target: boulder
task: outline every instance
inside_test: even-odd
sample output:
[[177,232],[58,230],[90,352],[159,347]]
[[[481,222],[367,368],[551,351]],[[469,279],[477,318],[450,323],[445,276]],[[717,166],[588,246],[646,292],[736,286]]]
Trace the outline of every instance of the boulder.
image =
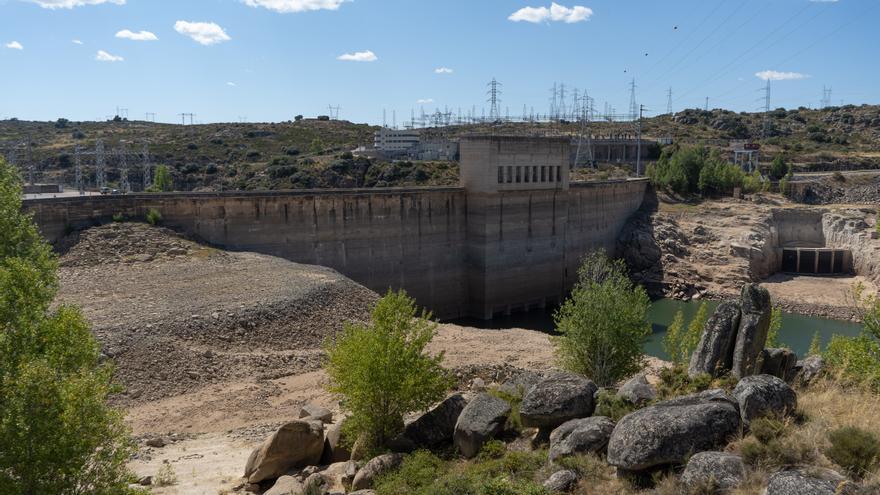
[[521,398],[525,396],[529,392],[531,388],[543,379],[543,375],[529,371],[524,371],[514,376],[513,376],[503,383],[498,389],[499,391],[511,396]]
[[702,332],[700,341],[693,353],[689,365],[688,372],[691,377],[704,373],[716,375],[730,369],[732,365],[734,347],[736,340],[736,336],[740,321],[741,311],[739,302],[730,300],[722,302],[707,321]]
[[598,453],[604,451],[616,424],[608,417],[598,416],[576,419],[564,423],[552,431],[549,438],[550,442],[549,458],[552,462],[559,458],[579,453]]
[[794,352],[788,349],[782,348],[767,348],[762,351],[760,359],[760,374],[772,375],[790,383],[794,380],[798,358]]
[[307,404],[300,408],[299,415],[299,419],[310,418],[319,420],[326,424],[332,422],[332,413],[329,409],[313,404]]
[[351,458],[351,451],[342,445],[341,446],[342,422],[329,425],[325,432],[325,437],[323,451],[320,461],[321,465],[328,465],[333,463],[346,461]]
[[728,440],[739,432],[741,420],[736,401],[721,390],[711,390],[676,398],[638,410],[623,417],[616,425],[609,440],[607,462],[623,471],[636,472],[669,465],[682,465],[689,456],[699,452],[717,449],[727,444]]
[[437,446],[451,441],[453,437],[457,420],[467,404],[463,394],[457,393],[450,396],[436,406],[405,426],[401,439],[410,442],[413,448],[423,447],[428,448]]
[[815,355],[817,356],[809,356],[798,362],[795,367],[795,381],[800,385],[804,386],[808,385],[819,376],[821,375],[825,367],[825,361],[821,356]]
[[640,373],[626,381],[620,388],[617,393],[618,396],[633,404],[644,404],[656,399],[656,389],[648,382],[645,373]]
[[524,426],[544,428],[554,428],[571,419],[582,418],[592,415],[595,408],[595,401],[594,396],[598,389],[592,381],[579,375],[560,373],[546,378],[537,383],[524,397],[520,406],[520,417]]
[[544,488],[551,492],[569,492],[576,487],[578,480],[578,476],[576,472],[572,470],[563,470],[553,473],[543,484]]
[[331,464],[321,471],[322,476],[327,480],[329,492],[340,491],[344,493],[347,487],[350,487],[357,473],[358,469],[357,463],[353,461],[339,462]]
[[352,490],[359,490],[372,488],[374,480],[380,475],[398,467],[401,463],[403,459],[403,455],[396,453],[385,454],[375,457],[369,461],[360,469],[359,469],[352,482]]
[[465,457],[470,458],[476,456],[486,441],[501,432],[511,411],[510,405],[504,400],[482,392],[469,402],[462,411],[455,425],[453,437],[454,445]]
[[320,473],[312,473],[303,481],[303,495],[330,495],[330,482]]
[[731,490],[739,485],[745,478],[745,466],[740,455],[723,452],[706,451],[698,453],[690,458],[684,471],[681,476],[681,480],[688,489],[694,492],[710,491],[710,492]]
[[756,284],[746,284],[742,289],[740,302],[741,310],[741,315],[735,341],[731,373],[735,378],[740,378],[754,374],[758,372],[758,361],[766,342],[772,311],[770,295],[766,289]]
[[277,478],[285,474],[292,469],[318,464],[322,454],[324,446],[323,424],[319,421],[294,420],[284,425],[252,452],[245,468],[245,476],[250,483],[257,483],[269,479]]
[[858,487],[843,476],[833,470],[815,467],[805,469],[798,469],[778,472],[770,476],[765,493],[767,495],[855,495],[858,491]]
[[263,493],[263,495],[302,495],[304,490],[303,484],[296,478],[292,476],[286,475],[278,478],[269,490]]
[[778,377],[767,375],[752,375],[739,380],[732,393],[738,403],[743,424],[747,426],[751,420],[765,416],[782,417],[795,411],[797,407],[797,395],[788,384]]
[[376,495],[375,491],[371,489],[367,489],[363,490],[359,490],[352,492],[349,493],[349,495]]

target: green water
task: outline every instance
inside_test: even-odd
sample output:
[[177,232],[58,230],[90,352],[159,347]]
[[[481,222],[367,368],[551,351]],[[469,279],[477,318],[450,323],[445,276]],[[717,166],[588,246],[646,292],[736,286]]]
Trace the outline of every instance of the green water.
[[[803,356],[809,348],[813,335],[818,331],[823,347],[834,334],[854,336],[861,332],[862,325],[849,322],[794,314],[783,314],[782,325],[779,334],[779,341],[796,352],[799,356]],[[681,308],[686,326],[694,316],[700,305],[700,301],[691,301],[687,302],[670,299],[660,299],[652,303],[648,313],[648,319],[652,326],[652,332],[645,347],[645,352],[649,355],[664,359],[668,358],[662,348],[662,340],[677,311]],[[461,325],[482,328],[524,328],[554,334],[554,326],[551,311],[533,311],[528,313],[521,313],[500,317],[487,321],[475,319],[461,319],[451,322]],[[714,301],[706,301],[710,316],[718,304]]]
[[[801,356],[806,354],[815,333],[819,333],[823,348],[833,335],[856,336],[862,331],[862,325],[850,322],[793,314],[782,313],[782,324],[779,334],[779,342]],[[682,310],[684,316],[685,326],[694,317],[700,305],[700,301],[681,301],[669,299],[661,299],[652,303],[648,313],[648,318],[652,325],[652,334],[647,342],[645,350],[647,354],[665,359],[666,355],[662,348],[662,340],[677,311]],[[719,303],[714,301],[706,301],[709,316]]]

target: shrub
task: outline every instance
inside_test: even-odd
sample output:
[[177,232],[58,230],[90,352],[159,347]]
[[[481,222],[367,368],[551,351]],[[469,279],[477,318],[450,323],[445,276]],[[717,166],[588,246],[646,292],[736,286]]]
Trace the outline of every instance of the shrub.
[[680,345],[683,333],[684,318],[682,310],[678,309],[670,325],[668,326],[662,342],[662,346],[668,358],[675,364],[682,365],[683,361],[680,350]]
[[778,180],[784,177],[789,174],[790,169],[785,160],[783,155],[781,153],[775,157],[770,166],[769,175],[772,180]]
[[880,393],[880,346],[876,338],[866,333],[856,337],[850,338],[834,334],[829,342],[823,355],[830,369],[836,373],[845,382],[865,386]]
[[832,461],[846,470],[852,475],[858,477],[863,477],[874,469],[880,461],[880,440],[874,433],[857,427],[850,426],[840,428],[828,433],[828,438],[831,445],[825,452],[826,456]]
[[784,196],[788,196],[790,191],[789,187],[792,176],[790,172],[784,176],[779,182],[779,193]]
[[622,417],[640,408],[634,404],[612,392],[608,390],[600,390],[597,396],[595,412],[594,413],[595,416],[605,416],[610,418],[615,422],[619,421]]
[[153,484],[159,487],[172,486],[177,484],[178,480],[175,472],[170,463],[166,459],[153,479]]
[[497,389],[493,389],[488,391],[489,394],[506,401],[510,405],[511,409],[506,422],[506,429],[520,432],[523,428],[521,418],[519,412],[522,399],[522,394],[510,394]]
[[778,335],[782,325],[782,314],[781,309],[777,307],[773,307],[771,313],[771,317],[765,346],[769,348],[777,348],[781,346]]
[[699,342],[703,329],[708,318],[708,307],[705,301],[699,307],[697,313],[688,325],[687,330],[683,329],[683,314],[681,310],[677,311],[672,323],[670,324],[664,337],[662,345],[669,358],[674,364],[686,366],[689,361],[692,354]]
[[99,349],[82,314],[75,308],[63,305],[50,310],[58,288],[55,256],[38,232],[30,217],[21,213],[21,186],[16,170],[0,159],[0,484],[2,493],[103,494],[129,494],[126,464],[133,450],[120,412],[106,406],[107,396],[116,389],[111,383],[112,369],[99,363]]
[[146,190],[149,192],[167,192],[173,190],[173,180],[167,165],[160,165],[156,167],[153,183],[153,185]]
[[379,493],[390,495],[408,495],[422,492],[433,484],[438,478],[448,471],[448,463],[427,450],[419,450],[406,457],[398,470],[389,473],[376,480],[376,487]]
[[[643,345],[650,331],[646,316],[649,300],[645,290],[628,279],[623,262],[619,260],[610,262],[603,253],[597,252],[586,257],[579,271],[579,279],[570,296],[554,314],[554,319],[559,336],[554,339],[561,366],[570,371],[588,376],[601,386],[608,386],[640,370],[643,357]],[[597,271],[602,271],[604,266],[607,273],[605,280],[597,280],[593,277]]]
[[785,424],[778,419],[764,417],[766,418],[758,418],[751,421],[749,426],[752,434],[760,443],[767,444],[785,435],[786,431]]
[[658,392],[658,396],[662,399],[699,392],[709,389],[712,384],[712,376],[706,373],[702,373],[697,375],[692,378],[688,375],[687,368],[682,365],[675,365],[660,371],[660,381],[657,388]]
[[818,356],[822,354],[821,343],[821,337],[819,331],[816,331],[813,336],[806,356]]
[[395,292],[389,291],[373,308],[370,324],[347,324],[335,342],[326,343],[327,359],[325,367],[330,379],[328,390],[338,396],[343,407],[352,413],[346,424],[351,426],[352,438],[363,438],[371,446],[380,447],[402,430],[404,414],[424,409],[442,398],[451,383],[450,378],[441,366],[443,354],[434,357],[427,354],[425,348],[436,333],[437,324],[430,321],[430,313],[417,314],[414,300],[408,297],[404,291]]
[[162,222],[162,215],[158,210],[154,208],[150,208],[146,215],[146,219],[149,224],[155,226]]
[[112,217],[113,222],[120,223],[120,222],[124,222],[126,220],[126,216],[122,213],[114,213]]

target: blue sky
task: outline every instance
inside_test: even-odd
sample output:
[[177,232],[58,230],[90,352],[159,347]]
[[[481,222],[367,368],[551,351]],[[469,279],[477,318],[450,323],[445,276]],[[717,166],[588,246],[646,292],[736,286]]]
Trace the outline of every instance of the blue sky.
[[113,115],[117,106],[129,108],[129,118],[143,118],[146,112],[156,113],[158,121],[179,122],[180,112],[194,112],[198,121],[278,121],[326,113],[329,104],[341,106],[340,118],[381,124],[383,107],[389,124],[396,109],[398,122],[409,118],[411,109],[483,110],[487,82],[495,76],[503,85],[501,111],[520,116],[524,106],[546,113],[554,81],[589,91],[599,112],[607,102],[621,113],[628,111],[630,79],[636,78],[637,98],[652,114],[665,113],[667,88],[672,87],[674,109],[703,106],[708,95],[710,106],[752,111],[760,107],[764,77],[771,77],[771,107],[818,106],[824,85],[832,87],[832,103],[880,103],[880,64],[876,64],[880,7],[879,0],[561,0],[557,3],[525,0],[0,0],[0,118],[93,120]]

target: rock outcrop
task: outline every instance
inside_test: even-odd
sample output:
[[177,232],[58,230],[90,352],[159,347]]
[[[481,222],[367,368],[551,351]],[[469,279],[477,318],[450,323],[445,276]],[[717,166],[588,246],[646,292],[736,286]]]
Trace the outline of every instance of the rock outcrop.
[[532,387],[525,396],[520,406],[520,416],[524,426],[544,428],[554,428],[571,419],[582,418],[592,415],[595,408],[595,401],[594,396],[598,388],[592,381],[581,376],[564,373],[560,373],[545,378]]
[[617,392],[617,395],[630,403],[639,405],[647,403],[655,399],[656,395],[656,390],[648,381],[645,373],[639,373],[624,383]]
[[563,470],[553,473],[543,484],[544,488],[551,492],[570,492],[577,484],[578,480],[578,476],[576,472],[572,470]]
[[732,364],[734,347],[741,314],[739,301],[728,300],[721,303],[706,322],[699,344],[692,354],[688,372],[691,377],[704,373],[715,375],[722,371],[731,369]]
[[324,446],[323,424],[319,421],[313,420],[294,420],[284,425],[270,437],[259,447],[254,450],[248,460],[245,470],[245,476],[250,483],[258,483],[262,481],[277,478],[285,474],[290,470],[295,468],[318,464],[322,454]]
[[359,490],[372,488],[375,478],[384,473],[396,468],[401,464],[403,457],[401,454],[394,453],[392,454],[384,454],[376,457],[367,462],[357,473],[354,478],[352,484],[352,490]]
[[501,432],[511,411],[510,405],[504,400],[482,392],[469,402],[464,408],[459,416],[455,425],[453,438],[454,444],[464,457],[470,458],[477,455],[485,442]]
[[746,284],[742,290],[740,303],[741,309],[741,315],[734,349],[731,373],[734,377],[741,378],[758,372],[759,357],[765,345],[769,328],[772,309],[770,295],[768,291],[756,284]]
[[611,419],[603,416],[596,416],[586,418],[570,420],[553,430],[550,435],[549,460],[554,461],[561,457],[581,453],[598,453],[604,451],[607,445],[615,424]]
[[738,486],[746,478],[745,466],[741,457],[732,453],[707,451],[698,453],[690,458],[685,469],[682,474],[681,480],[684,485],[694,492],[704,493],[720,491],[725,492]]
[[607,459],[610,464],[624,471],[635,472],[644,471],[669,465],[682,465],[688,457],[696,453],[723,447],[739,430],[741,421],[736,401],[720,390],[711,390],[666,401],[638,410],[623,417],[615,427],[609,440]]
[[747,426],[752,420],[762,417],[775,417],[780,418],[795,411],[797,407],[797,396],[793,389],[784,381],[777,377],[769,375],[752,375],[741,379],[732,392],[738,403],[743,424]]
[[452,440],[456,424],[467,403],[462,394],[457,393],[447,398],[439,404],[405,426],[403,434],[394,441],[409,450],[420,448],[434,447]]
[[779,472],[770,476],[765,495],[855,495],[858,491],[858,487],[843,476],[833,470],[815,467],[807,469],[799,469]]
[[762,351],[760,361],[760,373],[763,374],[775,376],[787,382],[791,383],[795,376],[796,368],[798,357],[793,351],[783,348],[767,348]]

